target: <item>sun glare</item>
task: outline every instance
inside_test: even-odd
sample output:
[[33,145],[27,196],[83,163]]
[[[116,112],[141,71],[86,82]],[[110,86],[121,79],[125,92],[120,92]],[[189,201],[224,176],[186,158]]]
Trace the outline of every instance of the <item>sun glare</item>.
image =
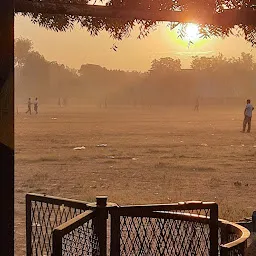
[[195,41],[199,40],[200,36],[199,29],[198,25],[191,23],[190,23],[186,25],[185,30],[185,35],[186,39],[193,42],[194,41]]

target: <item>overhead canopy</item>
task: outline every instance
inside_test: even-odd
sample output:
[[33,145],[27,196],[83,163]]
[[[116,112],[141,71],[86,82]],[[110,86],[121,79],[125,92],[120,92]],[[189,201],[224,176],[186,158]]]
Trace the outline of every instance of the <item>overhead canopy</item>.
[[84,27],[93,35],[97,35],[100,31],[105,30],[109,32],[114,38],[119,39],[129,35],[134,26],[138,24],[140,28],[140,36],[142,37],[147,35],[152,27],[156,26],[159,21],[166,21],[171,22],[171,27],[175,27],[178,23],[185,23],[192,22],[200,25],[202,35],[208,36],[211,35],[222,36],[229,35],[234,32],[234,26],[244,32],[245,39],[249,41],[253,44],[256,44],[256,0],[109,0],[103,3],[99,1],[102,5],[92,5],[89,0],[15,0],[15,11],[31,18],[32,22],[53,30],[62,31],[73,28],[75,23],[77,23]]

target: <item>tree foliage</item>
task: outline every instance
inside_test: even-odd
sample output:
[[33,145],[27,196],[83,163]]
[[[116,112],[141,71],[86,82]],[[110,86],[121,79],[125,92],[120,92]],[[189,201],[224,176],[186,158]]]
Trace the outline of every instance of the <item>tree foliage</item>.
[[52,62],[48,61],[38,52],[33,50],[33,45],[31,41],[27,39],[19,38],[15,40],[15,70],[16,86],[17,92],[22,94],[28,91],[32,94],[39,94],[48,90],[54,96],[64,96],[68,94],[70,90],[70,87],[76,85],[77,75],[75,71],[63,65],[61,65],[56,62]]
[[33,49],[33,45],[31,41],[29,39],[19,38],[15,40],[15,66],[21,67],[22,66],[25,64],[26,60],[27,57],[32,50]]
[[[52,30],[59,31],[64,31],[73,28],[75,23],[79,24],[93,35],[97,35],[104,30],[110,33],[113,38],[120,40],[130,35],[135,26],[139,26],[139,30],[140,32],[138,36],[140,38],[147,36],[153,28],[154,28],[160,23],[155,20],[142,20],[138,19],[130,20],[124,20],[112,18],[98,18],[86,16],[86,17],[66,15],[52,15],[37,13],[25,13],[23,14],[30,17],[31,21]],[[139,9],[146,11],[150,10],[181,11],[189,11],[194,13],[194,17],[201,16],[203,12],[208,11],[208,13],[222,13],[228,9],[231,11],[252,9],[251,0],[170,0],[114,0],[100,1],[95,0],[94,3],[103,2],[109,6],[130,9],[130,10]],[[252,45],[256,44],[256,27],[245,24],[241,24],[237,26],[225,25],[219,26],[211,24],[199,24],[202,37],[216,36],[220,36],[224,37],[232,34],[244,36],[245,40],[249,41]],[[88,0],[55,0],[60,3],[78,4],[81,3],[88,4],[92,2]],[[41,4],[50,0],[32,0],[35,1],[40,1]]]
[[107,69],[103,67],[99,66],[101,65],[89,64],[82,64],[78,72],[79,72],[80,76],[86,76],[84,77],[93,76],[100,76],[107,72]]
[[180,59],[175,59],[168,57],[164,57],[166,58],[160,58],[159,60],[155,59],[152,61],[151,66],[150,72],[151,74],[154,73],[166,74],[167,73],[179,71],[181,70],[181,63]]
[[251,71],[255,69],[255,63],[254,63],[252,54],[243,52],[240,57],[236,58],[227,58],[220,54],[216,56],[207,57],[203,56],[202,57],[194,56],[191,63],[191,68],[195,70],[202,71],[223,72],[245,71]]

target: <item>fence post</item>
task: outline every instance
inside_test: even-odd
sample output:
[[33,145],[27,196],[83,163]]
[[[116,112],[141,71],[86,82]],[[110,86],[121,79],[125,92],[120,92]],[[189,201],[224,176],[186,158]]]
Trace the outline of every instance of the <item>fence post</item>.
[[[1,209],[0,216],[0,249],[1,255],[14,256],[14,93],[13,95],[14,89],[14,0],[2,0],[0,3],[0,77],[0,114],[1,112],[0,126],[0,200]],[[7,100],[7,112],[4,114],[4,104]]]
[[253,226],[252,231],[255,232],[256,232],[256,211],[254,211],[252,215],[252,222]]
[[110,255],[113,256],[120,256],[120,215],[117,213],[119,212],[114,210],[117,208],[113,208],[111,211],[111,242],[110,244],[111,248]]
[[107,207],[107,196],[97,196],[96,199],[96,207],[97,215],[95,223],[95,227],[97,236],[99,240],[100,252],[100,256],[106,256],[107,254],[107,227],[108,211],[106,205]]
[[29,196],[27,193],[26,198],[26,254],[27,256],[31,256],[32,254],[32,227],[31,210],[31,201]]
[[244,256],[246,255],[247,241],[247,240],[243,242],[241,246],[241,255]]
[[52,256],[62,256],[62,236],[59,231],[58,229],[54,229],[52,235],[52,241],[53,247]]
[[220,250],[220,256],[228,256],[228,249],[223,247],[221,247]]
[[213,204],[210,210],[210,221],[209,225],[210,229],[210,256],[217,256],[218,254],[218,206],[217,204]]
[[227,225],[222,223],[220,227],[221,229],[221,244],[225,244],[228,243],[228,238]]
[[[228,239],[228,234],[227,225],[224,223],[222,223],[220,229],[221,227],[221,245],[225,244],[229,242]],[[228,249],[224,247],[221,246],[220,249],[220,256],[228,256]]]

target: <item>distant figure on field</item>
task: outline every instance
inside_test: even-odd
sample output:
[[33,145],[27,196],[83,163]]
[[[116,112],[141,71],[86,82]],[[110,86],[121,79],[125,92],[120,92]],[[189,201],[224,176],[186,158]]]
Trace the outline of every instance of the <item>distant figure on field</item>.
[[61,108],[61,98],[58,98],[58,104]]
[[63,105],[66,106],[67,106],[68,102],[68,100],[69,99],[65,98],[63,100]]
[[244,116],[243,127],[243,131],[241,132],[245,132],[247,124],[248,124],[247,134],[248,133],[250,133],[251,129],[251,125],[252,113],[254,109],[254,108],[251,103],[250,99],[248,99],[247,102],[247,104],[244,111]]
[[34,110],[36,113],[37,115],[38,113],[38,98],[35,98],[34,105]]
[[199,111],[199,98],[197,98],[195,106],[194,111]]
[[26,114],[29,113],[31,116],[31,104],[32,106],[31,98],[29,98],[28,101],[27,105],[28,107],[28,111],[27,109]]

